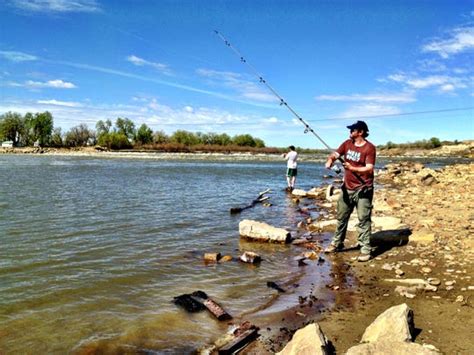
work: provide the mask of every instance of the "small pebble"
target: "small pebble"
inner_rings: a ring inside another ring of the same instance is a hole
[[[404,275],[404,271],[400,269],[396,269],[395,271],[396,275],[400,276]]]
[[[446,281],[445,284],[447,286],[452,286],[457,282],[453,280],[449,281]]]
[[[464,297],[461,295],[459,295],[458,297],[457,295],[456,302],[460,302],[460,303],[464,302]]]

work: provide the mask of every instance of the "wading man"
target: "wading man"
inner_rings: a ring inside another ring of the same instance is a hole
[[[350,138],[341,144],[339,148],[329,156],[325,165],[329,170],[336,159],[342,156],[344,159],[344,166],[345,170],[341,196],[338,201],[337,206],[337,227],[331,243],[325,250],[326,253],[332,253],[340,251],[344,248],[344,242],[346,235],[349,219],[352,212],[356,207],[359,222],[358,227],[358,241],[357,245],[361,253],[357,260],[362,262],[370,260],[373,249],[370,243],[371,229],[371,218],[373,194],[374,168],[376,157],[376,149],[374,145],[366,140],[369,131],[366,123],[362,121],[358,121],[347,127],[350,131]]]
[[[298,154],[295,149],[295,148],[292,144],[289,148],[289,152],[288,152],[281,155],[287,160],[287,172],[286,176],[287,182],[288,188],[287,186],[287,191],[291,191],[294,189],[296,180],[297,172],[297,162]]]

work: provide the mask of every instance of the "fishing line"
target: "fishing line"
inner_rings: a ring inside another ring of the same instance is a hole
[[[224,43],[239,57],[241,62],[246,65],[251,71],[258,79],[260,83],[264,84],[275,97],[277,97],[280,103],[280,106],[285,106],[305,127],[304,132],[305,134],[309,132],[313,134],[328,150],[333,150],[308,124],[287,102],[283,97],[279,95],[276,91],[259,73],[245,58],[220,32],[214,29],[215,34],[219,36]],[[341,163],[344,160],[340,159]]]

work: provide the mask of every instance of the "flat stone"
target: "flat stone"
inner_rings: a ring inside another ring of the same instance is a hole
[[[379,340],[395,341],[402,342],[412,340],[412,332],[414,328],[413,317],[413,311],[409,308],[407,304],[404,303],[397,306],[394,306],[388,309],[378,316],[366,329],[362,337],[361,342],[375,342]]]
[[[318,323],[312,323],[298,330],[293,336],[290,342],[285,346],[281,352],[275,354],[282,355],[326,355],[330,353],[328,347],[328,342]]]
[[[271,226],[265,223],[251,220],[242,220],[239,224],[239,231],[240,235],[258,241],[272,242],[283,243],[288,243],[291,239],[291,233],[283,228],[279,228]]]
[[[373,343],[369,343],[357,345],[349,349],[346,353],[346,355],[372,355],[376,354],[393,355],[437,355],[441,354],[437,351],[422,345],[416,343],[408,342],[398,342],[383,340]]]
[[[307,192],[305,190],[299,189],[295,189],[293,190],[292,191],[292,195],[298,197],[305,197],[307,196]]]
[[[436,237],[436,233],[429,233],[425,232],[420,231],[416,232],[415,232],[409,236],[409,242],[414,242],[418,244],[429,244],[434,242]]]

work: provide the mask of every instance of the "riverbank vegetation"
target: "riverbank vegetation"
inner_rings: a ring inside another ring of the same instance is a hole
[[[0,115],[0,142],[9,140],[13,147],[27,147],[76,148],[96,146],[100,149],[117,150],[172,152],[184,153],[189,152],[214,152],[218,153],[239,152],[244,152],[268,154],[280,154],[287,151],[287,147],[267,147],[263,140],[248,134],[242,134],[231,136],[225,133],[204,132],[192,132],[184,130],[178,130],[169,135],[162,130],[154,131],[144,123],[137,128],[131,119],[118,117],[113,124],[111,120],[100,120],[96,122],[94,129],[83,123],[73,127],[64,133],[60,127],[54,127],[54,121],[51,113],[47,111],[41,113],[28,113],[24,115],[14,112],[8,112]],[[460,151],[464,142],[440,141],[436,136],[429,139],[406,143],[398,143],[388,142],[377,147],[381,155],[403,155],[411,151],[427,151],[435,149],[452,148],[453,152]],[[305,154],[327,154],[328,150],[298,148],[298,152]],[[461,155],[472,154],[472,149],[469,145]]]

